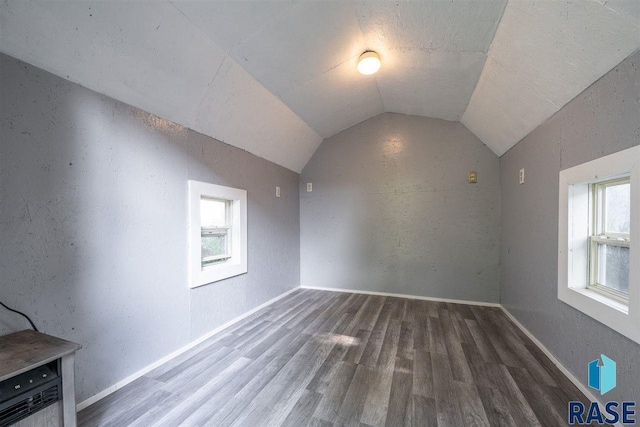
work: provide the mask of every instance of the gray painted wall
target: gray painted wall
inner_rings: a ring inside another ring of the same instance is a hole
[[[301,282],[303,286],[313,286],[388,292],[432,297],[499,302],[499,159],[484,144],[460,123],[398,114],[382,114],[344,131],[322,143],[301,174]],[[470,170],[478,170],[478,184],[468,184],[467,177]],[[306,182],[313,182],[313,192],[306,193]]]
[[[558,187],[559,171],[635,145],[640,144],[640,53],[636,52],[567,105],[508,152],[500,159],[501,175],[501,293],[502,303],[526,327],[582,382],[587,383],[587,363],[603,353],[617,361],[618,375],[618,387],[602,398],[608,400],[640,400],[640,346],[557,299]],[[525,168],[526,184],[518,185],[518,170]]]
[[[251,154],[118,102],[9,57],[0,54],[0,300],[29,314],[42,331],[83,344],[77,360],[78,400],[84,400],[226,322],[299,285],[299,175]],[[187,286],[187,179],[192,179],[248,189],[248,274],[191,290]],[[0,309],[0,334],[27,328],[27,323]],[[275,185],[282,187],[282,198],[275,199]]]

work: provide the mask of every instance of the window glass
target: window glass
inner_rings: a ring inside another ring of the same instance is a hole
[[[618,291],[628,296],[629,288],[629,260],[630,208],[630,181],[613,180],[608,182],[594,184],[594,198],[593,202],[597,204],[594,208],[594,219],[591,249],[593,251],[590,284],[600,288]]]
[[[628,247],[610,245],[602,244],[598,244],[598,284],[602,285],[615,290],[628,294],[629,292],[629,257],[630,251]]]
[[[203,259],[227,254],[227,234],[202,234],[202,257]]]
[[[607,186],[605,190],[605,217],[606,221],[605,226],[605,231],[609,233],[630,233],[630,183],[626,183],[621,185],[615,185]]]
[[[206,198],[202,198],[200,203],[201,225],[202,228],[213,228],[227,225],[226,211],[227,202],[221,200]]]

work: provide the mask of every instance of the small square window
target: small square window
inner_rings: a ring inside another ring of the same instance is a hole
[[[195,181],[189,181],[189,233],[190,238],[189,271],[190,275],[189,282],[190,287],[196,287],[228,278],[247,272],[247,192],[243,190]]]

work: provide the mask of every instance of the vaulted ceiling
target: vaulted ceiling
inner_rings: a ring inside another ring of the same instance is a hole
[[[394,112],[461,121],[497,154],[502,154],[640,46],[640,0],[535,0],[307,1],[199,1],[193,0],[121,1],[50,1],[4,0],[0,5],[0,51],[92,89],[241,148],[293,170],[300,172],[323,139],[382,112]],[[357,57],[365,50],[376,50],[382,58],[382,69],[373,76],[360,75],[356,70]]]

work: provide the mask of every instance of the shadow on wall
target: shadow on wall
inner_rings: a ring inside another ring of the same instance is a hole
[[[29,314],[41,331],[83,344],[77,359],[78,396],[81,400],[100,391],[131,373],[133,368],[144,366],[189,341],[188,326],[188,289],[185,285],[186,204],[176,203],[186,192],[186,154],[177,144],[185,140],[185,129],[162,121],[148,122],[149,116],[137,115],[135,110],[9,58],[2,57],[2,118],[4,130],[0,168],[3,172],[0,257],[3,261],[0,299]],[[2,322],[3,333],[26,328],[20,321]],[[94,369],[97,364],[111,369]]]
[[[63,312],[52,318],[51,314],[62,310],[66,313],[74,310],[78,303],[74,297],[78,292],[74,278],[68,276],[79,267],[74,245],[73,214],[80,209],[67,184],[72,182],[72,162],[76,140],[68,135],[69,129],[61,129],[50,117],[70,118],[74,113],[69,102],[56,102],[50,98],[36,100],[23,93],[27,88],[8,84],[15,73],[24,73],[28,84],[37,84],[38,76],[28,67],[7,61],[3,58],[1,66],[2,82],[2,116],[3,142],[0,168],[2,172],[0,209],[2,274],[1,299],[7,304],[28,314],[40,329],[60,334],[66,330],[58,321]],[[7,333],[29,328],[28,323],[15,319],[14,314],[3,312],[12,317],[1,333]],[[40,116],[32,115],[29,109],[31,102],[34,110],[47,111]]]
[[[297,174],[248,153],[113,100],[0,53],[0,89],[2,142],[0,149],[0,300],[30,315],[42,331],[83,345],[77,356],[76,375],[79,402],[102,391],[219,326],[299,284],[299,199]],[[195,179],[249,190],[249,274],[192,290],[187,286],[187,179]],[[0,333],[27,328],[26,324],[0,311]],[[276,200],[274,196],[275,183],[281,184],[283,196]]]

